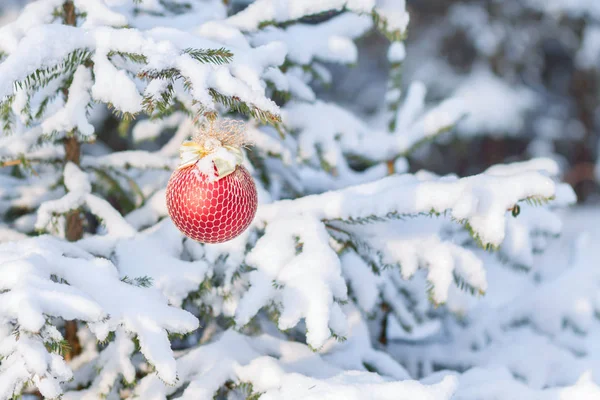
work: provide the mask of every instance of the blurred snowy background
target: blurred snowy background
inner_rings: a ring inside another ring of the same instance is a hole
[[[428,98],[439,101],[455,95],[469,100],[473,111],[457,128],[458,135],[422,150],[411,167],[415,170],[423,168],[441,173],[454,172],[460,175],[477,173],[495,163],[541,156],[554,157],[563,168],[565,180],[576,189],[580,203],[598,203],[597,167],[600,87],[598,80],[600,67],[600,3],[593,0],[494,0],[472,1],[437,0],[407,0],[407,7],[411,16],[407,42],[407,56],[402,68],[402,78],[405,85],[416,80],[424,82],[428,90]],[[387,64],[385,58],[387,43],[379,36],[373,35],[361,39],[358,66],[349,70],[341,67],[334,75],[333,93],[328,94],[358,111],[366,113],[373,111],[379,106],[386,90]]]

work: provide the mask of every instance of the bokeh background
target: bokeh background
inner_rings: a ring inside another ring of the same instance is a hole
[[[439,101],[454,96],[466,97],[472,104],[472,113],[455,129],[458,134],[429,146],[419,153],[420,158],[410,163],[413,169],[426,168],[439,173],[455,172],[461,175],[478,173],[495,163],[545,156],[555,158],[563,167],[564,179],[575,188],[581,203],[595,203],[599,202],[598,171],[598,154],[600,46],[600,1],[544,0],[486,0],[480,1],[415,0],[407,2],[411,17],[407,43],[407,57],[403,67],[404,84],[417,80],[425,82],[430,101]],[[363,49],[358,68],[346,72],[341,68],[333,89],[338,100],[353,99],[360,93],[362,112],[367,112],[384,95],[386,80],[385,43],[380,37],[374,35],[360,41]]]

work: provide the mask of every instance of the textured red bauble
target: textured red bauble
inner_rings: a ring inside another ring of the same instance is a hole
[[[228,241],[241,234],[251,223],[256,212],[258,200],[256,186],[249,172],[241,165],[237,166],[234,172],[216,180],[210,180],[194,164],[174,171],[167,185],[166,194],[167,209],[176,227],[184,234],[190,238],[203,243],[218,243]]]

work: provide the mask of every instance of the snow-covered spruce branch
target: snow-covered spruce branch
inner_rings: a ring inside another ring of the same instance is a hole
[[[253,270],[243,273],[250,285],[247,291],[239,293],[239,303],[235,312],[235,322],[242,327],[263,307],[273,305],[279,310],[278,325],[283,330],[294,327],[301,319],[305,319],[308,345],[320,348],[332,334],[345,337],[347,327],[340,305],[349,300],[336,247],[326,244],[330,237],[343,241],[348,238],[347,226],[357,230],[351,233],[360,238],[368,233],[349,222],[371,218],[371,222],[380,222],[379,216],[385,217],[390,214],[405,215],[446,211],[455,218],[467,222],[474,231],[475,237],[485,245],[498,246],[504,238],[508,210],[520,201],[530,197],[551,198],[555,195],[555,183],[542,173],[525,171],[506,176],[486,174],[461,179],[451,178],[433,179],[422,181],[411,175],[395,176],[373,183],[293,200],[284,200],[261,206],[255,224],[265,224],[264,232],[243,261]],[[397,244],[379,248],[385,255],[385,264],[399,265],[405,280],[413,275],[419,266],[428,266],[434,302],[440,303],[446,302],[449,287],[455,283],[473,288],[478,293],[486,290],[485,274],[480,261],[468,251],[453,245],[440,243],[436,245],[434,236],[429,242],[449,256],[426,260],[425,256],[430,247],[426,246],[419,250],[420,241],[401,241]],[[376,246],[386,244],[380,238]],[[232,248],[226,245],[227,252],[231,254]],[[378,202],[372,202],[373,197],[379,198]]]
[[[2,275],[13,277],[2,285],[1,315],[3,323],[20,333],[21,337],[30,337],[33,342],[15,341],[14,345],[3,348],[2,370],[9,368],[15,372],[11,375],[3,374],[2,395],[9,396],[32,378],[45,397],[54,398],[61,392],[59,383],[70,378],[67,367],[55,363],[53,354],[42,350],[45,342],[43,335],[37,336],[46,326],[53,331],[56,338],[63,338],[49,322],[48,317],[58,317],[68,320],[77,319],[86,322],[97,338],[102,341],[120,326],[138,338],[142,352],[164,381],[172,383],[176,378],[175,363],[166,332],[186,333],[197,328],[199,323],[194,316],[178,308],[168,305],[165,297],[159,291],[137,287],[122,281],[114,264],[105,259],[95,258],[77,246],[49,237],[41,237],[4,245],[0,247]],[[38,355],[33,358],[26,356],[32,352]]]
[[[275,43],[255,49],[249,47],[247,43],[240,48],[229,46],[180,31],[141,31],[129,29],[101,28],[85,28],[55,25],[44,25],[30,29],[20,41],[20,45],[0,64],[0,71],[4,78],[0,87],[0,97],[4,99],[1,118],[6,122],[10,120],[11,109],[17,107],[14,100],[19,96],[26,99],[26,106],[16,110],[20,113],[25,112],[31,120],[34,108],[42,116],[48,101],[45,97],[38,105],[30,105],[30,98],[36,90],[48,86],[55,80],[68,78],[76,70],[93,70],[93,83],[90,71],[85,79],[89,84],[75,86],[91,93],[79,107],[86,107],[92,99],[109,105],[125,115],[135,115],[145,107],[150,114],[157,107],[156,102],[161,100],[163,109],[173,98],[173,90],[180,91],[185,87],[192,94],[192,98],[204,112],[212,112],[217,101],[229,106],[236,104],[239,110],[248,111],[263,121],[276,123],[278,111],[274,103],[264,96],[264,90],[261,86],[260,77],[265,68],[278,65],[283,61],[284,49]],[[140,93],[134,78],[135,74],[147,80],[144,91]],[[54,37],[61,46],[45,46],[43,40],[48,37]],[[19,90],[13,95],[11,88],[13,82]],[[31,53],[30,48],[40,48],[39,52]],[[50,129],[45,128],[44,133],[52,133]],[[90,129],[84,129],[82,133],[87,133]]]
[[[311,215],[321,220],[348,222],[367,222],[371,217],[376,219],[393,215],[412,215],[422,213],[441,213],[451,209],[450,216],[457,220],[467,222],[485,245],[498,246],[504,238],[505,228],[503,224],[507,211],[520,201],[536,198],[551,200],[555,194],[555,182],[545,174],[532,170],[507,174],[486,173],[464,178],[450,177],[422,180],[413,175],[401,175],[388,177],[376,182],[322,194],[307,196],[294,200],[283,200],[264,207],[258,212],[258,219],[265,222],[291,215]],[[377,196],[378,202],[372,202],[372,196]]]
[[[325,2],[311,2],[295,3],[291,2],[284,5],[279,5],[273,0],[261,0],[255,2],[244,10],[227,19],[228,23],[243,30],[252,32],[270,25],[288,25],[309,16],[317,16],[326,12],[349,10],[356,13],[371,15],[377,28],[391,40],[396,42],[403,39],[410,18],[406,10],[404,1],[374,0],[361,1],[337,0]]]
[[[448,103],[426,111],[425,102],[426,89],[422,84],[416,83],[411,86],[405,101],[396,116],[396,130],[392,133],[371,128],[349,112],[336,105],[319,102],[313,104],[292,102],[283,109],[284,123],[293,131],[297,132],[299,152],[302,159],[309,160],[317,157],[317,148],[320,148],[323,160],[333,167],[337,167],[338,163],[342,162],[342,154],[361,158],[372,161],[381,161],[406,156],[421,144],[434,138],[457,123],[464,114],[459,103]],[[308,114],[314,117],[309,119],[301,117]]]

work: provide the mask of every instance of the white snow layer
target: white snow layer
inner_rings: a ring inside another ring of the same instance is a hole
[[[0,296],[0,315],[3,320],[13,320],[26,332],[36,333],[43,329],[46,323],[45,315],[86,321],[98,340],[105,340],[109,332],[122,326],[125,330],[137,335],[142,352],[155,367],[160,377],[166,382],[173,383],[176,378],[176,368],[167,332],[185,333],[198,328],[198,320],[187,312],[167,304],[167,300],[158,290],[138,287],[122,281],[114,264],[104,258],[96,258],[75,245],[46,236],[0,245],[0,287],[3,292]],[[45,371],[46,367],[35,359],[30,359],[27,366],[34,371]],[[13,385],[30,377],[21,375],[15,378]],[[68,284],[50,281],[51,275],[63,280]],[[16,358],[20,353],[18,347],[7,355],[14,354]],[[40,350],[39,355],[50,354]]]
[[[42,123],[42,129],[43,133],[48,134],[55,132],[69,132],[76,129],[83,135],[90,136],[94,133],[94,127],[88,122],[87,113],[87,107],[91,100],[91,97],[89,92],[92,86],[92,76],[90,70],[83,66],[79,66],[74,74],[72,83],[69,88],[69,97],[63,108]]]
[[[371,18],[367,16],[345,13],[316,26],[305,24],[296,24],[284,29],[268,27],[252,35],[252,42],[256,45],[261,45],[275,41],[280,41],[286,44],[288,50],[287,57],[292,62],[305,65],[310,63],[314,58],[328,62],[357,63],[358,51],[353,40],[360,36],[370,29],[372,25]]]
[[[405,8],[405,0],[312,0],[283,2],[275,0],[257,0],[249,5],[246,9],[228,18],[227,23],[246,31],[256,31],[262,22],[281,22],[297,20],[305,16],[316,14],[331,10],[339,10],[346,8],[358,13],[366,13],[377,12],[386,20],[389,30],[405,30],[409,21],[409,16]]]
[[[241,335],[232,331],[225,331],[218,340],[190,352],[178,360],[183,380],[191,382],[183,392],[180,399],[211,400],[215,392],[226,381],[231,379],[252,383],[253,389],[267,399],[291,399],[299,397],[309,399],[362,399],[366,398],[389,399],[415,399],[420,400],[449,399],[456,387],[456,377],[447,377],[435,385],[423,385],[415,381],[393,381],[365,371],[346,371],[332,363],[328,363],[304,345],[283,341],[267,335],[262,335],[254,338]],[[166,387],[154,377],[144,378],[136,391],[137,396],[151,400],[163,400],[178,388]]]
[[[508,175],[498,176],[486,173],[461,179],[451,177],[421,181],[411,175],[402,175],[389,177],[376,182],[318,195],[308,196],[292,201],[286,199],[259,209],[258,218],[267,221],[283,216],[297,214],[311,214],[320,219],[333,220],[339,219],[352,221],[372,215],[385,216],[391,212],[399,215],[425,213],[432,211],[443,213],[448,209],[455,219],[469,223],[484,244],[499,245],[505,237],[504,224],[507,211],[520,201],[530,197],[551,198],[555,193],[555,183],[544,174],[532,171],[525,171]],[[380,200],[374,203],[371,196],[375,196]]]

